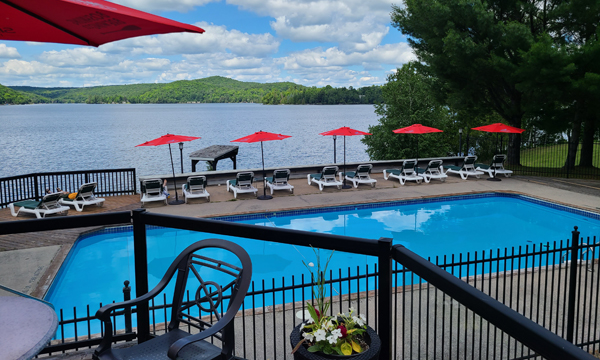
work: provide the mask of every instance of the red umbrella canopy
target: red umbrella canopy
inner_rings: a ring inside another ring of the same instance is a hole
[[[230,142],[241,142],[250,143],[275,140],[279,140],[286,139],[292,136],[279,134],[261,131],[255,133],[232,141]]]
[[[138,145],[135,147],[144,146],[155,146],[174,143],[185,142],[200,139],[200,137],[185,136],[179,135],[167,134],[153,140],[148,141]]]
[[[338,136],[344,136],[365,135],[372,135],[372,134],[364,132],[347,127],[342,127],[337,129],[328,131],[326,132],[320,133],[320,135],[329,136],[335,135]]]
[[[0,23],[0,40],[32,41],[97,46],[110,42],[138,36],[176,32],[204,33],[203,29],[133,9],[113,3],[101,0],[1,0],[0,5],[0,12],[2,19]]]
[[[417,134],[421,134],[438,132],[442,132],[444,131],[431,127],[424,126],[420,124],[413,124],[413,125],[406,127],[394,130],[392,131],[395,133]]]
[[[495,123],[489,125],[472,128],[474,130],[489,132],[500,133],[521,133],[525,131],[525,129],[522,129],[514,127],[500,123]]]

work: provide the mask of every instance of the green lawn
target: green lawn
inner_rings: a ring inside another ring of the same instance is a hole
[[[568,148],[568,144],[558,144],[556,145],[540,146],[530,149],[521,150],[521,165],[524,167],[547,168],[562,168],[565,164]],[[594,147],[593,162],[593,167],[600,167],[600,143],[595,143]],[[580,144],[576,158],[575,166],[579,165],[581,145]]]

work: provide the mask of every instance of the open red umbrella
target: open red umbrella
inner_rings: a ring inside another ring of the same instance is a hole
[[[265,185],[266,178],[266,174],[264,166],[264,160],[263,141],[282,140],[292,136],[260,131],[253,134],[231,141],[232,142],[243,142],[248,143],[261,142],[261,150],[263,173],[263,195],[258,197],[258,199],[263,200],[267,200],[274,198],[271,196],[266,194],[266,183]]]
[[[526,130],[500,123],[495,123],[493,124],[472,128],[472,130],[475,130],[487,132],[497,133],[497,139],[495,149],[496,152],[498,152],[498,139],[500,133],[521,133]],[[495,173],[496,168],[494,166],[494,176],[487,179],[487,180],[492,181],[501,181],[501,179],[496,177],[496,171]]]
[[[175,188],[175,201],[170,202],[169,204],[174,205],[178,205],[184,203],[184,201],[178,199],[176,179],[175,176],[173,159],[171,149],[171,144],[176,143],[180,143],[200,139],[200,137],[185,136],[179,135],[167,134],[160,137],[143,143],[135,146],[137,147],[144,146],[155,146],[167,144],[169,145],[169,149],[172,167],[174,188]]]
[[[321,133],[319,135],[330,136],[344,136],[344,166],[343,164],[344,172],[344,183],[342,187],[344,189],[348,189],[352,186],[347,185],[345,176],[346,170],[345,166],[346,162],[345,149],[345,136],[366,135],[372,135],[372,134],[364,132],[347,127],[342,127],[340,128]]]
[[[110,2],[101,0],[0,0],[0,40],[32,41],[97,46],[110,42],[138,36],[179,32],[204,33],[203,29],[140,11]]]
[[[443,131],[436,128],[424,126],[420,124],[413,124],[413,125],[406,127],[394,130],[393,131],[394,133],[411,134],[422,134],[439,132],[443,132]],[[418,167],[419,148],[418,144],[418,140],[419,138],[417,136],[417,155],[416,159],[417,167]]]

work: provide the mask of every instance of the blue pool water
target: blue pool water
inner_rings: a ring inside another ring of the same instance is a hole
[[[323,210],[315,209],[291,216],[283,213],[255,215],[241,217],[227,217],[225,220],[257,225],[374,239],[389,237],[394,238],[394,244],[401,244],[425,258],[430,257],[544,243],[569,239],[574,226],[578,226],[582,236],[600,235],[599,216],[579,211],[568,212],[563,208],[548,204],[539,204],[532,199],[490,195],[484,196],[423,200],[425,201],[365,205]],[[73,307],[77,307],[78,316],[85,315],[85,305],[90,304],[90,314],[94,314],[99,305],[122,300],[123,280],[130,280],[134,290],[133,236],[130,228],[117,228],[94,235],[82,237],[77,241],[59,272],[46,297],[58,309],[64,309],[65,318],[73,318]],[[191,243],[210,237],[219,237],[237,242],[250,254],[253,264],[253,280],[259,289],[263,280],[270,289],[273,277],[277,286],[285,275],[287,285],[294,274],[297,282],[303,274],[309,278],[309,274],[302,261],[315,261],[315,255],[310,248],[172,229],[156,228],[147,230],[150,289],[156,285],[174,258]],[[335,252],[329,266],[336,273],[340,267],[346,276],[348,266],[373,269],[376,262],[375,257]],[[322,257],[327,257],[330,252],[322,251]]]

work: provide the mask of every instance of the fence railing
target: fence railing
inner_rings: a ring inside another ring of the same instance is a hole
[[[522,136],[520,156],[520,166],[506,164],[506,168],[511,170],[517,175],[591,179],[600,179],[600,142],[594,142],[592,146],[592,151],[582,155],[582,144],[578,144],[576,154],[573,160],[569,160],[568,153],[570,145],[568,141],[560,141],[544,136],[535,141],[531,141],[527,136]]]
[[[0,178],[0,208],[6,207],[12,202],[30,199],[40,200],[46,194],[46,189],[50,189],[51,192],[55,192],[57,188],[66,191],[76,192],[83,183],[96,182],[97,186],[94,193],[99,196],[114,196],[136,194],[136,172],[135,168],[126,168],[124,169],[89,170],[60,172],[37,173],[8,177],[4,178]]]
[[[76,224],[68,219],[59,218],[5,222],[0,230],[0,235],[31,232],[33,223],[38,231],[127,223],[133,221],[136,283],[136,294],[147,293],[146,225],[152,225],[305,246],[318,243],[320,248],[375,256],[379,259],[375,269],[357,269],[356,274],[330,273],[329,288],[347,287],[347,292],[336,296],[330,291],[331,300],[335,305],[331,311],[344,311],[350,306],[358,307],[367,314],[369,324],[377,330],[383,345],[381,358],[526,358],[539,355],[549,359],[594,359],[589,354],[527,318],[539,312],[531,304],[552,304],[557,293],[569,301],[559,304],[568,312],[560,328],[573,326],[574,341],[585,347],[595,349],[599,337],[595,325],[598,307],[591,311],[576,310],[589,298],[598,299],[598,264],[594,261],[578,261],[596,259],[595,253],[583,251],[597,247],[594,241],[580,247],[577,234],[571,246],[553,245],[544,249],[502,256],[461,259],[435,265],[399,245],[391,247],[391,239],[371,240],[210,220],[147,213],[137,209],[133,214],[126,212],[80,216]],[[296,312],[309,297],[296,302],[294,292],[303,291],[312,285],[301,278],[298,283],[294,279],[280,287],[263,283],[252,286],[240,315],[236,320],[236,355],[254,359],[291,358],[288,337],[291,329],[299,320],[294,318]],[[165,298],[165,305],[155,306],[149,304],[133,309],[135,326],[125,326],[129,331],[119,334],[118,340],[147,339],[152,332],[163,331],[156,314],[169,306]],[[63,338],[45,349],[46,353],[93,346],[99,342],[101,334],[89,335],[90,323],[95,321],[88,306],[81,319],[66,319],[61,311],[61,329],[79,322],[82,329],[88,328],[88,333],[68,340]],[[560,276],[537,276],[538,281],[532,281],[532,273],[553,267],[559,270],[568,258],[571,262]],[[530,289],[539,289],[550,285],[549,299],[536,301]],[[268,305],[267,296],[275,297],[280,292],[285,300],[280,305]],[[513,310],[494,298],[510,299],[509,305],[518,309]],[[511,280],[489,286],[490,279],[507,279]],[[552,288],[548,279],[563,279]],[[596,273],[595,277],[587,274],[588,264]],[[505,291],[509,282],[516,290]],[[128,313],[120,313],[124,324]],[[392,259],[400,264],[394,271]],[[596,285],[588,290],[588,282]],[[489,289],[504,289],[494,292]]]

